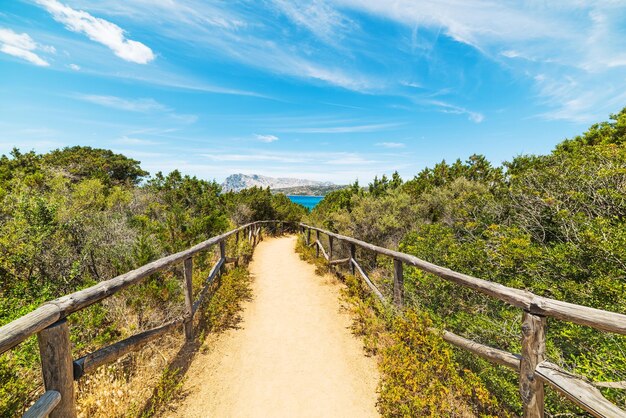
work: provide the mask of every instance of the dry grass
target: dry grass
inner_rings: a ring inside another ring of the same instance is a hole
[[[154,390],[159,384],[164,370],[168,370],[183,346],[184,336],[178,331],[147,345],[140,350],[123,357],[114,363],[100,368],[80,379],[77,385],[77,406],[79,417],[130,417],[141,416],[147,404],[154,394]]]
[[[195,354],[201,349],[206,349],[213,339],[205,337],[211,332],[217,332],[230,326],[237,321],[242,300],[249,298],[250,278],[244,267],[230,271],[215,282],[207,298],[194,323],[195,340],[186,344],[182,331],[183,327],[154,341],[137,351],[124,356],[114,363],[100,368],[82,377],[77,385],[77,409],[80,417],[146,417],[159,415],[173,401],[183,396],[181,389],[186,372]],[[146,306],[139,310],[140,314],[131,314],[131,310],[124,306],[127,302],[124,297],[110,299],[107,308],[109,312],[114,312],[117,317],[115,323],[122,325],[122,335],[133,335],[147,326],[153,327],[172,319],[163,313],[171,310],[156,306]],[[194,272],[194,285],[200,285],[199,277],[206,277],[206,272],[199,269]]]

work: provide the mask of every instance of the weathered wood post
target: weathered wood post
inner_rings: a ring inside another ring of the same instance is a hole
[[[356,248],[355,244],[351,243],[350,244],[350,256],[351,260],[350,264],[351,266],[351,274],[354,275],[355,275],[355,269],[354,262],[356,262]]]
[[[185,317],[184,326],[185,338],[187,342],[193,341],[193,299],[192,290],[193,258],[191,257],[185,259],[183,264],[184,276],[185,313]]]
[[[235,263],[235,267],[238,267],[239,265],[239,232],[241,231],[237,231],[235,235],[234,255],[235,259],[236,257]]]
[[[226,244],[225,240],[221,240],[219,244],[220,250],[220,257],[222,261],[222,265],[220,268],[220,274],[224,274],[225,273],[226,263]]]
[[[311,229],[309,228],[307,228],[306,241],[307,246],[311,245],[310,244],[311,236]]]
[[[328,252],[329,260],[329,264],[333,257],[334,238],[331,236],[329,236],[329,254]]]
[[[522,318],[522,342],[520,370],[520,393],[523,405],[523,414],[524,418],[544,418],[544,390],[543,383],[536,377],[535,372],[536,366],[545,359],[545,327],[546,321],[545,317],[537,315],[524,311]]]
[[[402,261],[394,258],[394,281],[393,300],[394,304],[398,307],[403,307],[404,291],[403,266]]]
[[[316,231],[316,238],[317,242],[316,249],[316,257],[319,257],[320,249],[319,250],[320,240],[320,232],[318,231]]]
[[[49,417],[54,418],[74,418],[77,416],[75,400],[73,368],[73,362],[69,332],[69,328],[65,319],[63,319],[38,332],[38,341],[41,360],[43,378],[46,391],[58,391],[61,395],[61,400],[54,410],[50,413]]]
[[[284,231],[284,223],[282,222],[279,223],[280,227],[280,230],[279,235],[283,235]]]

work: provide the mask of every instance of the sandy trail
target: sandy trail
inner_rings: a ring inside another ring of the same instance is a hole
[[[339,287],[332,277],[321,277],[315,274],[313,266],[301,260],[295,252],[295,237],[264,240],[257,248],[250,269],[255,279],[253,285],[253,300],[245,305],[241,328],[225,332],[212,344],[209,352],[197,355],[188,371],[184,390],[189,393],[181,405],[168,416],[176,417],[378,417],[375,406],[378,377],[375,360],[364,356],[361,342],[349,332],[350,318],[340,310],[338,299]]]

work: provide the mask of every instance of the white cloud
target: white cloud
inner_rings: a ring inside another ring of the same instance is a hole
[[[379,162],[378,161],[370,160],[358,155],[351,154],[347,154],[338,158],[334,158],[326,161],[323,163],[330,165],[367,165]]]
[[[114,141],[119,144],[130,145],[152,145],[157,144],[153,141],[144,139],[130,137],[126,136],[123,136],[119,138]]]
[[[19,34],[9,29],[0,28],[0,52],[20,58],[38,66],[49,66],[50,64],[36,53],[37,50],[41,50],[49,53],[55,52],[54,47],[39,45],[26,33]]]
[[[353,30],[356,26],[355,22],[343,15],[324,0],[305,1],[283,0],[274,0],[273,2],[280,10],[283,13],[298,26],[306,28],[318,38],[329,44],[336,44],[339,39],[343,37],[343,32]]]
[[[279,137],[278,137],[274,135],[269,135],[267,134],[263,135],[259,134],[255,134],[256,139],[262,142],[269,143],[279,140]]]
[[[425,88],[424,87],[422,84],[412,81],[401,81],[400,84],[404,86],[421,89]]]
[[[75,71],[80,71],[81,69],[81,67],[79,65],[71,63],[71,64],[68,65],[69,68]]]
[[[550,110],[541,116],[578,122],[602,118],[624,106],[611,98],[622,97],[626,87],[623,69],[626,65],[626,8],[623,1],[610,0],[588,1],[557,0],[549,2],[535,1],[521,2],[501,0],[484,0],[463,2],[456,0],[426,0],[418,2],[411,0],[332,0],[336,7],[355,10],[395,21],[416,33],[418,27],[437,33],[473,47],[489,59],[502,63],[509,71],[516,72],[536,82],[538,104],[547,106]],[[484,118],[481,114],[447,108],[448,113],[465,113],[477,123]],[[578,87],[572,91],[563,88],[565,78],[575,81]],[[519,59],[513,63],[502,58]]]
[[[311,134],[318,133],[330,133],[328,134],[343,133],[372,132],[384,130],[396,127],[402,125],[399,123],[384,123],[382,124],[371,124],[359,125],[343,126],[321,127],[297,128],[281,129],[282,132],[287,132]]]
[[[71,31],[84,34],[91,40],[106,46],[112,50],[114,54],[126,61],[142,64],[147,64],[155,58],[153,51],[147,46],[140,42],[132,40],[127,38],[124,30],[115,24],[103,19],[95,17],[85,11],[77,10],[63,4],[56,0],[36,0],[38,4],[44,7],[53,17],[57,21],[65,25],[66,28]]]
[[[467,115],[468,119],[476,123],[481,123],[484,119],[484,115],[481,113],[469,110],[465,108],[441,101],[435,100],[429,100],[424,103],[435,106],[440,112],[445,113],[454,114]]]
[[[256,8],[238,7],[236,2],[198,2],[181,0],[175,2],[138,0],[131,2],[103,1],[91,6],[96,9],[133,18],[151,26],[155,20],[160,22],[155,28],[161,35],[193,47],[205,49],[212,54],[222,56],[265,71],[296,78],[321,81],[327,84],[358,92],[381,91],[387,83],[369,74],[365,74],[353,65],[345,66],[345,61],[338,62],[334,54],[327,49],[310,46],[301,40],[294,41],[288,28],[276,30],[276,23],[258,14],[261,4]],[[336,30],[346,30],[353,27],[327,2],[318,0],[315,4],[307,3],[305,9],[293,11],[292,21],[305,21],[310,25],[309,29],[319,38],[335,38],[331,33]],[[292,6],[285,2],[279,1],[278,7],[284,6],[286,15]],[[332,28],[325,34],[325,26]],[[277,11],[270,11],[270,15],[276,15]]]
[[[135,99],[126,99],[114,96],[96,95],[78,95],[77,98],[84,101],[95,104],[120,110],[145,113],[157,111],[168,111],[169,109],[165,106],[151,98]]]
[[[261,150],[248,150],[237,153],[226,153],[214,152],[200,154],[204,157],[212,161],[221,162],[258,162],[262,163],[267,162],[271,162],[281,164],[296,164],[300,168],[305,166],[318,167],[321,165],[335,166],[340,165],[366,165],[379,162],[374,160],[367,155],[363,154],[347,152],[309,152],[305,153],[286,151],[265,152]]]
[[[296,156],[288,153],[277,153],[269,154],[265,153],[245,154],[242,153],[238,154],[229,153],[225,154],[215,153],[217,154],[204,154],[202,155],[212,161],[227,162],[266,162],[289,163],[303,163],[307,161],[305,158]]]
[[[501,55],[508,58],[514,58],[521,57],[521,53],[517,51],[513,50],[506,50],[501,52]]]
[[[399,148],[403,148],[407,145],[406,144],[397,142],[379,142],[381,143],[376,143],[375,145],[380,147],[396,149]]]
[[[471,45],[482,50],[492,42],[508,42],[549,37],[568,37],[568,31],[574,28],[563,19],[553,20],[559,16],[548,16],[546,7],[540,6],[532,7],[537,2],[520,3],[495,0],[484,0],[477,2],[460,2],[456,0],[426,1],[416,2],[412,0],[392,0],[384,2],[376,0],[333,0],[336,4],[350,7],[395,20],[412,27],[416,25],[442,30],[446,35],[457,41]]]

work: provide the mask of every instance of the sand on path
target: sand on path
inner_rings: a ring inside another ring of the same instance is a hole
[[[364,356],[361,341],[352,335],[349,328],[350,319],[347,313],[342,312],[338,298],[340,286],[332,276],[316,276],[314,266],[300,260],[294,249],[297,238],[291,237],[269,238],[261,242],[256,249],[249,269],[253,275],[253,299],[245,304],[239,328],[225,331],[211,343],[207,352],[198,354],[189,368],[183,390],[188,394],[180,405],[166,416],[174,417],[379,417],[375,407],[378,376],[375,359]]]

